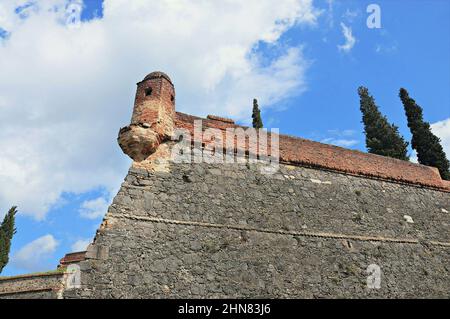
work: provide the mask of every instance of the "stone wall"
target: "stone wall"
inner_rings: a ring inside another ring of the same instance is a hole
[[[447,192],[426,188],[289,165],[281,165],[279,172],[273,175],[263,175],[255,165],[170,164],[162,171],[156,171],[145,165],[134,163],[86,255],[88,259],[80,263],[82,288],[64,292],[64,298],[201,298],[236,297],[303,298],[344,297],[355,298],[450,297],[450,197]],[[368,289],[367,284],[367,266],[375,264],[381,268],[381,289]]]
[[[0,299],[52,299],[61,298],[64,287],[64,277],[65,275],[63,271],[55,271],[55,272],[39,274],[34,274],[10,277],[0,277]]]
[[[383,156],[348,149],[333,145],[325,144],[297,137],[279,134],[279,160],[283,163],[307,166],[316,168],[336,171],[350,175],[365,176],[369,178],[374,178],[430,187],[450,192],[450,181],[443,181],[437,168],[427,166]],[[202,135],[195,137],[194,121],[201,121],[203,131],[210,128],[222,130],[223,138],[225,146],[227,141],[226,129],[244,128],[227,119],[221,121],[219,117],[213,117],[209,116],[205,119],[183,113],[177,112],[175,119],[175,127],[188,130],[194,136],[194,140],[201,143],[207,144],[211,141],[205,139]],[[271,139],[269,134],[267,150],[269,155],[271,148]],[[249,151],[246,144],[247,149],[244,151]]]
[[[278,135],[280,170],[272,175],[262,174],[258,166],[247,164],[175,164],[169,160],[174,142],[184,140],[171,134],[177,129],[184,129],[188,142],[186,155],[192,147],[207,149],[217,141],[227,142],[226,130],[235,128],[246,129],[225,118],[211,115],[204,119],[175,111],[175,89],[169,77],[161,72],[152,72],[138,83],[131,124],[119,130],[118,142],[121,148],[134,162],[120,190],[109,209],[93,243],[85,253],[70,254],[61,260],[61,265],[76,263],[76,276],[51,275],[27,276],[0,279],[0,297],[129,298],[293,298],[341,298],[375,298],[450,297],[450,181],[443,181],[435,168],[284,135]],[[250,140],[244,145],[233,145],[224,151],[264,156],[262,149],[253,150]],[[380,270],[380,287],[368,285],[368,278],[374,278],[373,270]],[[208,128],[216,128],[217,136],[204,134]],[[201,120],[201,126],[193,127],[196,120]],[[271,135],[267,143],[270,150],[272,145]],[[81,287],[77,281],[81,269]]]

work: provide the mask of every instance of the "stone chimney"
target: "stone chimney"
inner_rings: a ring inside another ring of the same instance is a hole
[[[158,147],[163,141],[168,140],[172,136],[174,127],[175,105],[175,91],[174,86],[170,78],[164,72],[152,72],[145,77],[144,80],[137,84],[137,88],[133,112],[130,125],[119,130],[118,142],[123,152],[129,156],[135,161],[142,161],[155,152]]]

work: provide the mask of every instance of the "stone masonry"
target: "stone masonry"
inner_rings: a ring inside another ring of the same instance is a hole
[[[64,271],[55,271],[47,273],[26,275],[10,277],[0,277],[0,299],[55,299],[62,298],[62,293],[64,289],[64,283],[65,275]]]
[[[257,298],[305,298],[340,297],[355,298],[378,297],[394,298],[429,297],[450,297],[450,215],[441,209],[450,207],[448,193],[305,168],[283,165],[278,173],[272,176],[261,175],[256,168],[232,165],[182,164],[169,167],[171,172],[158,172],[132,167],[110,208],[93,246],[107,252],[102,258],[90,259],[82,263],[82,289],[65,292],[65,297],[126,298]],[[366,268],[372,264],[379,265],[382,272],[380,289],[368,289]],[[406,223],[404,215],[410,215],[415,223]]]
[[[440,178],[437,169],[393,159],[348,150],[288,136],[280,136],[280,169],[273,175],[262,174],[256,164],[235,164],[177,163],[170,161],[169,155],[175,144],[166,138],[151,154],[143,159],[134,156],[134,146],[121,148],[135,160],[88,252],[92,256],[82,263],[82,288],[64,292],[66,298],[257,298],[299,298],[436,297],[450,297],[450,186]],[[200,119],[183,113],[171,113],[170,109],[164,114],[173,116],[173,121],[166,121],[169,132],[174,128],[184,128],[194,135],[194,121]],[[223,131],[238,127],[233,121],[217,116],[202,119],[202,129],[215,128]],[[367,284],[369,265],[376,265],[381,271],[380,287],[371,289]],[[204,138],[197,141],[192,141],[203,148],[210,142]],[[147,107],[160,111],[159,104],[148,103]],[[160,81],[163,85],[172,81],[165,76]]]
[[[87,252],[63,259],[68,263],[75,258],[81,270],[81,285],[61,291],[62,298],[433,298],[450,298],[450,184],[442,179],[435,168],[345,149],[289,136],[279,135],[280,167],[274,174],[263,174],[260,165],[248,162],[238,164],[178,163],[171,160],[170,154],[180,141],[170,137],[175,129],[183,128],[193,136],[192,151],[205,148],[210,141],[202,137],[195,141],[194,122],[200,118],[175,111],[175,89],[169,77],[161,72],[153,72],[139,82],[131,124],[120,130],[118,140],[120,146],[134,161],[104,220]],[[225,135],[226,128],[239,128],[232,120],[209,115],[202,123],[201,131],[214,127]],[[380,280],[372,286],[374,275]]]

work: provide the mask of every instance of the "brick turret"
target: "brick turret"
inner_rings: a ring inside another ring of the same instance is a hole
[[[134,161],[141,161],[145,159],[155,151],[162,141],[169,139],[172,135],[174,127],[175,107],[175,91],[174,86],[170,78],[164,72],[152,72],[145,77],[141,82],[137,83],[137,88],[133,112],[130,125],[121,129],[119,133],[118,142],[124,153],[131,157]]]

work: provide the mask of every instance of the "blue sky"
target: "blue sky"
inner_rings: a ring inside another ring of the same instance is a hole
[[[390,120],[398,125],[402,134],[410,140],[410,135],[398,93],[399,87],[405,87],[419,104],[423,106],[426,119],[433,123],[450,117],[450,18],[450,3],[446,1],[377,1],[382,11],[382,29],[369,29],[365,26],[367,15],[364,8],[374,1],[351,1],[335,2],[334,15],[335,22],[333,29],[324,28],[307,32],[294,28],[284,34],[286,41],[306,41],[306,54],[315,60],[308,74],[308,90],[300,97],[286,101],[288,111],[275,114],[264,114],[276,118],[281,128],[287,133],[317,139],[328,138],[327,130],[355,130],[354,139],[359,141],[354,147],[365,151],[364,137],[362,133],[361,115],[358,108],[359,99],[356,90],[359,85],[367,86],[375,98],[382,111]],[[339,20],[351,26],[357,42],[349,54],[339,53],[336,49],[336,43],[342,42],[342,34],[339,28]],[[360,13],[353,23],[348,23],[345,18],[340,18],[348,11]],[[323,42],[323,37],[329,38],[327,42]],[[377,47],[381,47],[381,51],[377,52]],[[310,110],[306,113],[299,110]]]
[[[227,8],[211,19],[211,8],[191,6],[187,8],[164,7],[163,0],[152,6],[121,3],[105,2],[105,12],[100,0],[84,1],[81,28],[67,31],[60,20],[50,23],[44,5],[33,0],[26,18],[3,14],[0,2],[0,62],[1,69],[13,64],[17,78],[11,73],[0,79],[0,111],[7,116],[0,125],[7,128],[0,139],[13,141],[9,144],[0,144],[7,154],[0,155],[0,201],[2,210],[15,203],[21,212],[17,218],[17,232],[12,245],[11,262],[1,275],[7,275],[53,269],[64,254],[87,244],[93,237],[130,164],[116,144],[116,135],[120,126],[126,125],[131,113],[135,85],[146,73],[159,69],[168,72],[176,84],[178,110],[198,115],[215,114],[234,117],[242,124],[248,123],[253,96],[259,99],[265,126],[280,128],[280,132],[365,151],[364,138],[356,90],[361,85],[367,86],[385,115],[399,127],[406,139],[411,139],[397,91],[404,86],[423,108],[425,117],[434,127],[448,154],[450,143],[450,3],[446,0],[328,1],[299,1],[303,6],[282,8],[274,1],[248,2],[249,9],[239,8],[246,19],[227,20]],[[381,29],[368,29],[366,8],[372,2],[381,7]],[[349,29],[355,42],[346,51],[338,48],[347,42],[342,27]],[[266,14],[272,5],[276,9],[274,15]],[[178,25],[169,19],[174,18],[185,23]],[[277,30],[277,18],[285,20]],[[215,34],[223,29],[229,37]],[[194,23],[185,15],[198,17]],[[17,137],[18,131],[25,131],[27,135]],[[35,53],[27,56],[21,48]],[[157,12],[165,18],[158,21]],[[5,13],[14,9],[3,7]],[[215,30],[213,23],[223,27]]]

